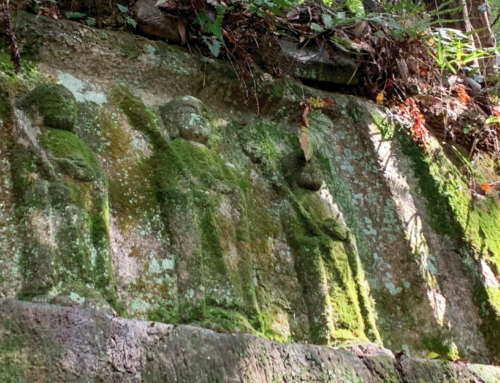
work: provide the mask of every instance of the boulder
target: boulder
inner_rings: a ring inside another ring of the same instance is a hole
[[[176,20],[166,15],[166,14],[156,7],[155,0],[140,0],[134,5],[135,20],[137,23],[137,27],[140,32],[146,36],[164,39],[177,43],[180,42]]]

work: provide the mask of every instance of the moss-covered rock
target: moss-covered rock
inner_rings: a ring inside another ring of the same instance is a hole
[[[71,132],[75,130],[77,115],[77,109],[75,97],[68,89],[61,85],[57,84],[43,84],[38,86],[22,101],[20,106],[33,116],[35,120],[41,119],[40,123],[47,127],[69,131]]]
[[[499,354],[498,204],[494,190],[484,199],[473,200],[456,164],[449,162],[445,150],[423,151],[406,136],[398,137],[377,106],[354,97],[324,93],[260,73],[255,76],[260,116],[250,101],[247,106],[236,77],[228,65],[141,37],[20,14],[21,45],[39,44],[39,76],[18,76],[8,73],[8,91],[0,100],[21,99],[22,111],[0,105],[0,266],[1,294],[67,306],[72,314],[77,306],[112,312],[104,301],[125,316],[171,323],[192,323],[224,332],[246,332],[277,340],[332,344],[372,340],[398,351],[425,356],[431,348],[444,356],[467,357],[474,361],[495,361]],[[400,364],[381,356],[368,366],[381,380],[458,380],[455,368],[432,362],[415,367],[404,377]],[[310,115],[310,131],[317,146],[313,160],[304,161],[296,134],[300,131],[299,98],[331,97],[336,104]],[[322,370],[314,379],[356,381],[356,370]],[[32,360],[8,349],[3,353],[20,361],[15,371],[26,371]],[[74,93],[78,103],[61,86],[39,82],[54,81],[54,75]],[[158,323],[146,327],[157,343]],[[123,319],[115,318],[109,328],[122,329]],[[43,103],[45,99],[57,102],[57,111]],[[298,367],[294,380],[309,376]],[[76,127],[71,104],[79,110]],[[114,373],[122,367],[106,364]]]
[[[307,190],[318,191],[321,187],[324,181],[324,178],[320,167],[314,159],[307,161],[306,160],[302,151],[298,150],[291,153],[283,160],[283,163],[285,175],[289,183],[296,186]]]
[[[176,98],[160,108],[160,113],[166,128],[169,134],[170,140],[179,137],[192,141],[207,144],[211,131],[210,123],[207,117],[207,112],[206,108],[200,100],[191,96],[185,96]]]

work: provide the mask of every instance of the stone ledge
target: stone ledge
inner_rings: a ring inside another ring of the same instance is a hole
[[[0,298],[0,381],[35,382],[50,381],[54,383],[71,381],[84,382],[94,381],[109,382],[328,382],[497,382],[500,377],[500,369],[496,367],[455,363],[447,364],[433,360],[403,359],[399,361],[383,353],[360,358],[348,351],[300,343],[291,344],[274,342],[250,335],[231,335],[191,326],[175,326],[153,322],[132,320],[108,315],[99,311],[88,311],[75,307],[65,307],[47,304],[38,304]]]

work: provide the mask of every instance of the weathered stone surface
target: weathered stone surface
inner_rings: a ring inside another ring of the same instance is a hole
[[[319,191],[324,181],[324,177],[315,159],[311,159],[310,161],[306,161],[302,150],[297,150],[285,157],[283,161],[285,176],[290,184],[308,190],[315,191]]]
[[[27,113],[31,114],[31,118],[39,124],[50,128],[66,130],[72,132],[75,130],[77,115],[77,109],[76,100],[74,96],[68,89],[61,85],[57,84],[44,84],[37,87],[20,103],[20,107],[24,109]]]
[[[170,139],[174,139],[180,137],[190,141],[198,142],[206,145],[211,132],[211,128],[202,101],[192,96],[184,96],[176,98],[160,108],[160,113],[166,128],[169,133]]]
[[[180,41],[176,20],[166,15],[166,14],[156,7],[156,0],[138,0],[134,6],[135,20],[137,23],[137,28],[144,34],[151,37],[164,39],[174,43]]]
[[[107,315],[101,312],[84,310],[77,307],[65,307],[0,299],[0,379],[4,382],[34,383],[50,381],[55,382],[113,382],[128,383],[151,382],[257,382],[261,383],[282,382],[382,382],[455,382],[496,382],[500,377],[499,368],[411,359],[404,359],[400,362],[385,354],[369,355],[360,358],[346,351],[300,343],[289,344],[270,341],[253,336],[223,334],[192,326],[174,326],[154,322],[136,321]]]
[[[327,82],[339,84],[357,84],[358,80],[355,74],[356,68],[355,64],[350,60],[339,55],[335,56],[334,62],[327,51],[321,46],[315,45],[311,46],[299,44],[285,39],[280,39],[280,45],[288,62],[286,65],[288,71],[293,77],[322,82]]]
[[[336,345],[373,341],[397,353],[403,348],[408,356],[426,356],[430,350],[449,357],[463,356],[475,362],[494,363],[500,360],[499,303],[499,206],[493,197],[473,202],[459,171],[447,157],[437,141],[431,141],[425,153],[373,103],[345,95],[325,93],[259,72],[254,74],[261,115],[257,116],[253,96],[248,99],[228,64],[194,55],[187,50],[129,34],[94,29],[76,23],[18,14],[16,22],[25,70],[20,77],[6,70],[0,94],[0,292],[1,296],[69,305],[68,311],[87,306],[119,312],[132,318],[167,323],[188,323],[234,334],[248,333],[275,340]],[[37,86],[56,82],[68,89],[76,99],[77,121],[72,132],[45,126],[15,103]],[[299,152],[300,98],[331,97],[335,105],[310,114],[310,131],[323,145],[315,151],[312,168],[304,181],[299,167],[282,167],[289,154]],[[168,118],[184,108],[208,121],[211,133],[182,135],[178,126],[187,120],[182,112],[169,123]],[[423,373],[418,361],[408,366],[408,380],[451,376],[453,368],[432,362]],[[369,363],[387,380],[401,370],[380,356]],[[164,104],[189,95],[207,104],[181,105],[163,117]],[[118,348],[128,341],[120,332],[112,341]],[[1,55],[2,68],[9,68],[8,51]],[[106,348],[109,340],[97,339],[94,344]],[[171,140],[166,134],[173,125],[178,129]],[[293,367],[299,377],[301,359],[296,359]],[[40,361],[31,360],[25,365],[38,368]],[[73,366],[73,356],[68,353],[65,363]],[[96,365],[107,373],[109,364]],[[251,367],[249,376],[261,370]]]

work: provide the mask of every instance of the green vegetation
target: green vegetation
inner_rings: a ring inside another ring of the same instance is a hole
[[[99,169],[99,164],[95,155],[75,134],[67,131],[48,128],[43,132],[42,143],[53,153],[55,157],[62,158],[76,158],[76,156],[83,160],[83,165],[96,171]]]
[[[423,339],[423,344],[426,350],[428,350],[437,353],[440,357],[455,360],[459,358],[458,352],[456,346],[453,344],[446,344],[438,339],[434,338],[427,338],[427,337]]]
[[[497,268],[500,263],[500,239],[497,235],[500,231],[500,207],[498,201],[492,197],[488,196],[480,200],[474,200],[462,175],[446,156],[440,146],[436,143],[426,152],[410,139],[407,133],[399,130],[396,135],[400,142],[404,153],[411,159],[414,171],[418,179],[421,192],[427,198],[430,223],[435,231],[454,239],[457,247],[466,247],[465,253],[472,253],[476,268],[465,267],[465,271],[475,283],[475,291],[474,296],[475,302],[483,319],[481,330],[490,349],[499,352],[500,296],[498,289],[484,286],[478,269],[480,259],[485,259]],[[464,266],[469,258],[463,258]]]
[[[36,108],[43,118],[44,125],[51,128],[64,130],[72,132],[75,128],[77,116],[77,110],[76,101],[73,95],[68,89],[61,85],[55,84],[43,84],[36,87],[23,102],[26,108]]]

